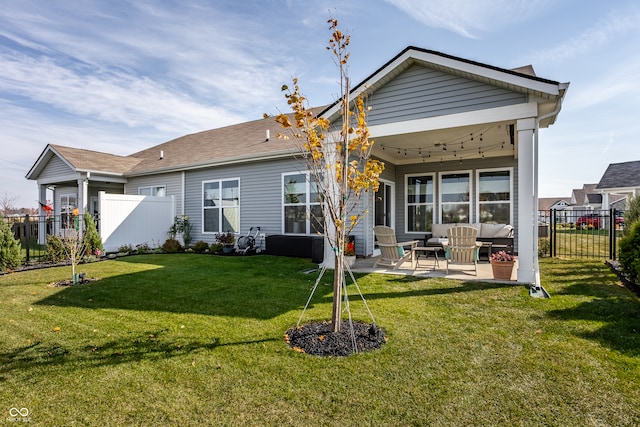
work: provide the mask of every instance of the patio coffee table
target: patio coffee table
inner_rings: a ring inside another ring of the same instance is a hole
[[[424,253],[425,258],[428,258],[429,252],[434,253],[434,262],[433,269],[439,268],[439,263],[438,252],[443,248],[440,246],[420,246],[412,248],[413,254],[412,258],[414,263],[413,268],[416,269],[419,265],[419,258],[421,253]]]

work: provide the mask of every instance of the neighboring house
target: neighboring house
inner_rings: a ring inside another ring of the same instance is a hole
[[[385,162],[379,191],[370,198],[371,206],[355,233],[356,253],[369,257],[374,251],[373,225],[389,225],[395,229],[399,240],[422,239],[433,223],[462,222],[492,222],[514,224],[516,250],[519,255],[518,282],[529,283],[535,282],[537,263],[535,224],[537,168],[538,130],[554,124],[569,84],[536,77],[531,66],[516,71],[500,68],[420,48],[408,47],[354,88],[353,95],[366,94],[371,110],[368,116],[369,132],[375,141],[373,155]],[[39,183],[41,200],[45,200],[46,188],[55,186],[55,212],[62,213],[74,204],[82,211],[102,211],[98,197],[105,192],[144,197],[165,196],[175,200],[175,215],[186,214],[193,224],[193,239],[211,242],[218,231],[246,232],[251,226],[259,226],[266,235],[314,235],[318,227],[306,212],[319,210],[319,201],[294,142],[268,138],[281,130],[273,119],[263,119],[185,136],[128,156],[117,156],[48,144],[26,177]],[[340,105],[336,103],[318,113],[337,123]]]
[[[589,210],[600,209],[602,202],[602,197],[596,190],[597,184],[584,184],[582,189],[573,189],[569,209],[574,210]]]
[[[570,203],[570,198],[550,197],[551,198],[538,198],[538,210],[543,211],[547,213],[551,210],[563,210],[568,207],[569,207]]]
[[[640,161],[629,161],[631,162],[616,163],[610,164],[603,175],[596,188],[602,195],[603,199],[603,209],[613,208],[620,209],[625,209],[627,201],[631,198],[640,195]]]

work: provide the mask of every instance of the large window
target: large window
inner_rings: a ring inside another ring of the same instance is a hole
[[[166,187],[164,186],[149,186],[145,187],[139,187],[138,190],[138,195],[151,196],[166,197]]]
[[[470,223],[470,173],[468,172],[455,172],[453,173],[444,173],[440,175],[441,215],[441,223]]]
[[[478,189],[478,212],[479,222],[486,223],[494,223],[511,224],[512,198],[512,173],[510,169],[505,170],[492,170],[478,171],[477,175]]]
[[[406,183],[407,219],[407,232],[425,232],[430,230],[433,222],[434,202],[434,179],[433,175],[421,175],[419,176],[407,176]]]
[[[240,231],[239,226],[239,212],[240,208],[239,199],[239,179],[223,180],[207,181],[203,182],[203,233],[217,233],[230,231],[236,233]]]
[[[284,229],[284,233],[301,234],[310,234],[323,233],[324,227],[323,228],[324,221],[322,216],[321,201],[321,196],[317,184],[313,178],[308,172],[300,173],[283,174],[283,207]]]

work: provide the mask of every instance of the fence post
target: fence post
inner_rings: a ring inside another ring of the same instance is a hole
[[[616,209],[612,207],[609,211],[609,219],[610,217],[609,226],[609,258],[615,261],[616,259],[616,220],[615,222],[616,216]]]
[[[550,247],[550,257],[556,257],[556,242],[555,238],[556,234],[556,209],[550,209],[550,228],[549,233],[550,233],[549,237]]]
[[[30,241],[31,237],[30,228],[30,215],[26,213],[25,218],[25,224],[26,228],[25,232],[26,254],[26,262],[28,263],[30,260]]]

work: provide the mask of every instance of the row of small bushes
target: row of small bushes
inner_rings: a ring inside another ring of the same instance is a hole
[[[180,253],[190,251],[198,253],[210,253],[217,254],[222,252],[223,243],[215,242],[210,244],[201,240],[196,242],[190,247],[183,246],[183,244],[178,240],[174,238],[169,238],[157,249],[153,249],[146,243],[134,245],[127,244],[120,246],[117,252],[120,254],[132,255],[130,254],[143,254],[152,253],[155,251],[160,251],[164,253]]]

